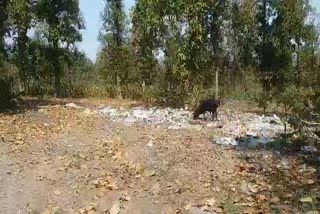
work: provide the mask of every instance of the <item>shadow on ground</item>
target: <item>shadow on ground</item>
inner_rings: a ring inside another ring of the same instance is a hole
[[[14,101],[14,105],[11,106],[11,108],[7,108],[2,110],[0,110],[0,114],[7,114],[12,115],[17,114],[21,114],[27,111],[32,110],[37,110],[42,106],[49,106],[60,105],[64,105],[69,102],[68,101],[67,99],[57,99],[35,98],[19,98]]]
[[[308,145],[301,140],[291,140],[291,138],[284,138],[284,136],[280,136],[272,142],[265,144],[253,143],[253,137],[246,136],[237,138],[238,145],[234,148],[239,151],[239,157],[244,165],[250,166],[249,174],[247,179],[251,180],[258,177],[264,181],[264,185],[269,185],[271,188],[267,191],[258,191],[256,195],[259,197],[266,195],[270,198],[270,206],[275,213],[313,213],[319,210],[320,206],[320,154],[319,150],[314,152],[306,151],[302,151],[301,147]],[[258,141],[260,139],[254,139]]]
[[[264,115],[267,116],[271,116],[276,115],[281,118],[284,117],[285,117],[285,113],[281,111],[268,111],[264,112],[263,110],[249,110],[247,111],[243,111],[246,113],[256,114],[260,116]]]

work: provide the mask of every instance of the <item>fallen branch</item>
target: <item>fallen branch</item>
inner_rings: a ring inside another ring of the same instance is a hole
[[[312,116],[320,117],[320,114],[309,111]]]
[[[307,107],[305,107],[304,110],[306,110],[310,116],[314,117],[320,120],[320,114],[316,113],[311,110],[311,108]]]
[[[315,126],[320,126],[320,123],[316,122],[311,122],[301,119],[300,119],[302,123],[306,124],[304,125]]]

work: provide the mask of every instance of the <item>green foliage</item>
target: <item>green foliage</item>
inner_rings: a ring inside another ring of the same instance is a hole
[[[108,86],[107,89],[111,96],[121,96],[125,98],[126,94],[124,90],[128,84],[132,79],[130,73],[132,72],[133,58],[131,50],[128,45],[127,30],[127,19],[126,15],[124,11],[123,4],[122,0],[105,0],[106,5],[102,15],[102,20],[103,24],[102,29],[104,31],[100,33],[100,40],[104,46],[100,55],[99,62],[100,64],[98,69],[100,74],[103,78]]]
[[[47,40],[49,60],[48,62],[53,69],[55,82],[55,95],[60,96],[62,92],[61,87],[61,78],[63,74],[63,62],[66,57],[64,54],[64,49],[58,45],[62,43],[66,44],[66,49],[67,49],[76,42],[83,40],[79,30],[84,29],[84,24],[81,15],[80,16],[79,1],[77,0],[71,0],[67,1],[61,0],[54,1],[46,0],[38,0],[36,8],[36,13],[40,28],[38,29],[45,38]]]
[[[0,55],[0,106],[0,110],[4,110],[8,108],[13,107],[14,103],[13,104],[12,99],[18,91],[18,90],[15,86],[17,83],[16,79],[15,81],[15,77],[17,74],[17,69],[8,62],[4,57]]]
[[[280,0],[208,1],[180,0],[137,0],[131,14],[131,21],[125,13],[122,0],[105,0],[105,7],[101,15],[102,26],[99,38],[102,48],[95,64],[77,50],[75,43],[82,40],[80,30],[85,28],[80,12],[78,0],[38,0],[0,1],[0,43],[2,72],[0,78],[3,84],[3,93],[10,95],[23,91],[25,95],[52,94],[77,97],[86,96],[104,96],[130,98],[163,105],[181,106],[187,103],[193,106],[201,99],[215,96],[215,74],[219,74],[219,92],[221,98],[256,100],[265,110],[271,102],[280,105],[302,117],[306,99],[311,103],[315,111],[320,110],[320,89],[319,30],[314,22],[307,22],[309,15],[316,15],[310,5],[309,1],[299,0],[284,1]],[[36,34],[30,39],[28,33],[32,27]],[[10,45],[4,42],[7,37],[15,41]],[[159,53],[163,54],[161,59],[156,57]]]
[[[28,70],[27,66],[28,60],[27,47],[28,49],[29,39],[27,35],[28,31],[33,25],[32,21],[34,20],[35,13],[35,1],[29,0],[23,0],[21,1],[14,1],[10,2],[10,13],[9,13],[12,25],[12,29],[15,35],[17,36],[13,37],[14,41],[14,49],[16,49],[15,60],[15,64],[17,64],[19,68],[19,76],[21,83],[23,83],[24,92],[28,93],[28,76],[27,74]]]

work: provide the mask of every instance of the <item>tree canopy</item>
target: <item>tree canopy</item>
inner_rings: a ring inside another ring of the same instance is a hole
[[[103,94],[109,96],[119,96],[150,101],[168,102],[178,105],[185,103],[193,104],[203,97],[213,96],[216,91],[220,97],[227,97],[239,99],[249,99],[258,101],[265,109],[269,101],[292,106],[294,102],[283,98],[295,96],[301,100],[313,100],[316,106],[319,99],[319,24],[318,15],[308,0],[227,0],[193,1],[171,0],[167,1],[153,0],[137,0],[129,15],[125,12],[123,0],[105,0],[105,6],[102,12],[99,39],[101,46],[96,62],[91,62],[83,53],[79,53],[76,44],[82,41],[81,31],[85,27],[78,0],[23,0],[19,1],[1,1],[0,8],[1,12],[0,23],[1,77],[3,81],[9,83],[12,92],[28,94],[85,95]],[[219,91],[215,88],[218,80]],[[300,93],[291,96],[287,93]],[[8,38],[14,42],[8,43]]]

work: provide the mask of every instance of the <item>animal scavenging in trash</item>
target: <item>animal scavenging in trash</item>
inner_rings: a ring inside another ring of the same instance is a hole
[[[199,116],[199,115],[203,114],[210,111],[212,118],[213,121],[215,117],[216,120],[218,120],[218,116],[217,110],[220,105],[221,105],[221,101],[219,100],[211,99],[207,99],[205,100],[201,100],[197,108],[194,110],[193,115],[193,119],[197,119]]]

